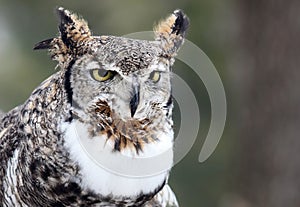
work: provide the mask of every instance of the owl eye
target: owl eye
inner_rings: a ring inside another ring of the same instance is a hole
[[[96,81],[100,81],[101,82],[106,81],[113,78],[115,74],[114,75],[113,71],[106,70],[102,69],[94,69],[92,70],[91,71],[91,75]]]
[[[151,73],[149,77],[149,79],[150,79],[155,83],[159,81],[160,80],[160,76],[161,76],[160,72],[156,71],[155,71],[151,72]]]

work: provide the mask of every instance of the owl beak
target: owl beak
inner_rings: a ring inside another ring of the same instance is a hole
[[[140,97],[139,90],[140,92],[140,88],[139,84],[134,84],[133,87],[133,95],[130,101],[130,107],[131,113],[131,117],[134,117],[136,111],[139,104]]]

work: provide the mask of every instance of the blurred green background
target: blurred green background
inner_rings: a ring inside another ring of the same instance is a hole
[[[18,1],[0,0],[0,109],[7,111],[24,102],[34,88],[54,72],[56,63],[52,62],[46,52],[32,51],[34,44],[40,41],[58,35],[57,20],[53,11],[56,6],[62,6],[79,13],[87,20],[94,34],[110,34],[120,36],[130,33],[151,30],[154,24],[177,8],[183,9],[190,19],[191,24],[187,38],[201,48],[216,66],[225,88],[228,105],[228,114],[224,134],[216,150],[209,159],[202,163],[198,163],[198,156],[207,133],[210,121],[210,104],[208,95],[203,84],[193,71],[177,60],[174,71],[181,76],[199,96],[196,97],[200,108],[201,116],[198,138],[192,149],[184,159],[174,167],[171,174],[170,183],[176,194],[181,205],[187,207],[215,207],[284,206],[299,206],[299,176],[299,165],[294,154],[288,157],[289,153],[296,153],[300,148],[298,138],[299,132],[294,130],[299,122],[299,106],[293,103],[299,103],[297,88],[279,87],[285,83],[296,84],[299,73],[295,68],[300,65],[292,58],[300,53],[292,44],[299,41],[292,41],[299,33],[299,19],[296,0],[287,3],[283,1],[209,0],[181,0],[126,0],[122,1],[112,0],[87,0],[83,1],[65,0],[40,1],[36,0]],[[282,116],[289,108],[292,116]],[[282,147],[282,137],[289,141]],[[287,166],[279,165],[288,161],[293,164]],[[273,131],[278,130],[276,134],[262,133]],[[284,125],[292,128],[280,128]],[[285,196],[281,191],[288,191]],[[289,170],[287,175],[285,170]]]

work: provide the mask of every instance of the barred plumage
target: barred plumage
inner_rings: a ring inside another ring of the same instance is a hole
[[[96,149],[95,159],[102,157],[118,167],[140,168],[139,159],[157,156],[167,150],[172,150],[173,142],[173,132],[170,72],[176,53],[182,44],[189,20],[182,12],[177,10],[156,28],[156,41],[135,40],[111,36],[92,36],[86,21],[71,12],[60,7],[57,10],[60,20],[59,28],[60,36],[38,43],[34,49],[48,49],[52,58],[57,61],[61,69],[54,74],[37,87],[25,103],[4,114],[0,112],[0,206],[146,206],[178,206],[175,195],[167,184],[169,173],[172,163],[172,155],[168,155],[166,159],[167,170],[150,176],[146,174],[137,178],[115,173],[98,165],[88,154],[80,141],[86,142]],[[120,156],[129,157],[129,162],[123,163]]]

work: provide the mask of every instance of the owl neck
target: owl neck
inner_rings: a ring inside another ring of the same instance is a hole
[[[70,154],[71,160],[78,164],[80,170],[79,174],[81,182],[80,185],[87,190],[91,190],[96,193],[106,196],[112,195],[114,197],[128,197],[136,200],[141,195],[151,195],[163,186],[167,179],[173,162],[172,142],[169,134],[161,134],[162,141],[148,144],[141,153],[137,154],[127,150],[119,152],[114,150],[114,145],[113,140],[107,140],[107,134],[98,135],[94,137],[90,137],[88,125],[77,120],[74,120],[70,123],[66,123],[62,126],[64,133],[65,147]]]

